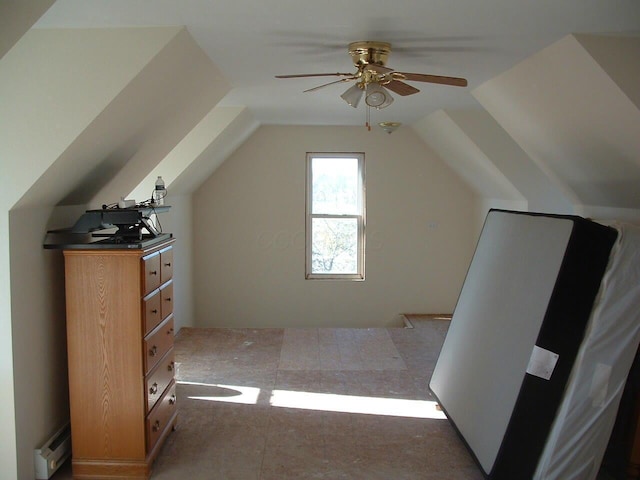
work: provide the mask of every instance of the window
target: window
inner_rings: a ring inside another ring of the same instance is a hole
[[[364,153],[307,153],[306,250],[306,279],[339,279],[364,280],[364,244],[365,208]]]

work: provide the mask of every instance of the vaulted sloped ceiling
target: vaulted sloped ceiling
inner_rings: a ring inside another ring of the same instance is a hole
[[[573,200],[574,213],[598,217],[637,217],[640,210],[640,112],[638,105],[640,94],[637,63],[640,56],[640,37],[579,36],[569,35],[474,90],[473,95],[528,156],[556,186],[560,194]]]
[[[103,109],[87,122],[58,157],[37,180],[16,206],[47,204],[84,204],[93,200],[97,205],[114,202],[132,190],[138,183],[218,102],[230,88],[224,78],[184,28],[169,28],[167,38],[138,69],[131,70],[120,88],[105,106],[95,106]],[[111,35],[128,40],[120,43],[116,52],[102,52],[98,61],[110,65],[111,69],[120,64],[119,56],[136,49],[136,37],[159,29],[58,30],[36,30],[35,50],[44,50],[51,39],[63,36],[71,43],[83,42],[87,38],[92,40]],[[85,79],[84,88],[105,88],[106,81],[96,78],[86,81],[91,72],[85,70],[84,57],[68,51],[69,46],[63,43],[53,53],[60,56],[61,70],[72,70],[75,78]],[[50,113],[48,128],[54,128],[74,117],[67,112],[74,106],[56,97],[60,92],[52,92],[58,117]],[[74,102],[94,103],[97,96],[92,90]]]
[[[640,109],[640,36],[635,37],[590,35],[574,35],[575,38],[633,103]]]
[[[162,176],[166,186],[170,190],[172,195],[189,194],[197,189],[255,130],[259,125],[250,113],[246,107],[234,107],[216,106],[197,125],[130,193],[128,197],[138,201],[149,198],[157,176]]]
[[[4,56],[15,44],[33,25],[55,2],[55,0],[41,0],[36,2],[23,0],[18,1],[4,1],[0,2],[0,59]]]
[[[413,128],[424,141],[439,154],[440,158],[466,182],[475,192],[479,197],[495,200],[503,204],[506,202],[511,204],[513,208],[527,209],[527,200],[493,161],[492,157],[483,151],[468,133],[455,121],[451,112],[440,110],[417,122]]]
[[[150,65],[149,69],[130,91],[123,92],[122,113],[143,110],[147,118],[132,128],[130,134],[120,148],[125,147],[116,158],[109,158],[115,169],[115,175],[102,189],[92,188],[92,204],[96,206],[118,200],[133,190],[212,110],[231,88],[222,74],[195,42],[185,28],[175,45],[168,46]],[[191,162],[194,158],[183,158],[184,164]],[[138,108],[131,108],[131,102],[139,104]],[[152,193],[149,188],[146,199]],[[211,132],[211,142],[215,135]]]
[[[518,145],[484,109],[460,111],[446,111],[452,120],[462,129],[485,154],[497,168],[527,200],[529,210],[542,212],[561,213],[570,212],[572,205],[572,199],[536,165]]]
[[[483,199],[516,208],[555,213],[577,214],[599,218],[640,219],[640,92],[640,37],[569,35],[472,91],[480,105],[476,109],[444,110],[431,114],[412,126],[439,154]]]
[[[443,160],[453,169],[483,198],[505,208],[554,213],[574,213],[573,199],[564,192],[562,186],[552,180],[530,158],[498,123],[481,107],[476,109],[450,110],[435,112],[416,124],[414,128],[439,154]]]
[[[3,108],[30,106],[5,133],[10,144],[20,145],[10,156],[35,162],[35,168],[16,172],[17,184],[26,189],[15,207],[45,204],[104,204],[133,193],[138,201],[148,195],[156,174],[164,175],[175,193],[190,193],[258,126],[245,107],[215,107],[230,88],[222,74],[182,27],[157,27],[128,29],[39,29],[29,31],[1,62],[6,71],[15,70],[5,78],[17,95]],[[479,109],[445,110],[431,114],[412,126],[483,199],[511,202],[514,208],[596,216],[639,216],[640,194],[636,186],[640,177],[640,92],[639,81],[640,37],[570,35],[473,90]]]
[[[53,205],[74,189],[82,178],[110,152],[106,134],[93,136],[92,142],[88,138],[73,158],[63,158],[86,129],[144,67],[181,30],[176,28],[155,29],[67,30],[31,30],[0,60],[0,89],[6,93],[0,105],[1,118],[11,119],[0,131],[0,152],[3,158],[12,160],[3,164],[3,169],[12,180],[6,185],[4,199],[11,208],[23,197],[21,205],[40,204],[44,202]],[[48,183],[37,181],[52,168],[58,171],[56,176],[50,175]],[[61,166],[53,167],[59,160]]]

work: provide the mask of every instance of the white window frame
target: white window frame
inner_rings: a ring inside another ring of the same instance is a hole
[[[366,196],[365,173],[365,155],[361,152],[307,152],[306,159],[306,273],[306,279],[363,281],[365,277],[365,230]],[[358,214],[312,214],[312,200],[313,196],[312,187],[313,183],[312,172],[312,162],[314,158],[356,158],[358,162]],[[312,273],[312,222],[314,218],[335,218],[340,219],[357,218],[357,273]]]

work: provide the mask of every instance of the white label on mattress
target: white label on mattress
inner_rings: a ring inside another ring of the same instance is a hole
[[[609,380],[611,373],[611,366],[599,363],[595,367],[588,398],[592,398],[592,407],[604,407],[607,396]]]
[[[548,380],[550,379],[558,359],[560,355],[535,345],[533,349],[526,372],[526,373]]]

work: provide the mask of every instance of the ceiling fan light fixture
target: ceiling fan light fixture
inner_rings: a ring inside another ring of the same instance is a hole
[[[385,108],[393,103],[394,99],[390,93],[387,89],[384,89],[386,97],[385,102],[384,100],[383,104],[376,108],[380,109]]]
[[[388,91],[377,82],[367,83],[366,87],[365,102],[368,106],[380,109],[384,108],[388,106],[393,102],[393,98]]]
[[[354,84],[341,95],[341,97],[346,103],[356,109],[364,92],[363,91],[359,84]]]
[[[401,122],[380,122],[378,125],[385,131],[389,134],[393,133],[396,130],[401,126]]]

